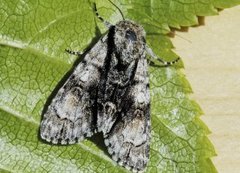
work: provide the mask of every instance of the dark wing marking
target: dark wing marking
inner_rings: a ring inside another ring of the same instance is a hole
[[[129,89],[125,97],[121,100],[122,104],[122,109],[119,114],[116,120],[112,126],[110,131],[104,134],[105,142],[108,148],[109,153],[111,154],[113,159],[126,167],[128,167],[133,170],[138,171],[142,170],[145,168],[149,158],[150,129],[150,101],[149,84],[149,80],[147,72],[147,62],[145,58],[141,58],[138,62],[132,85],[128,87]]]
[[[40,132],[42,138],[49,142],[65,144],[70,143],[70,144],[75,143],[79,140],[83,140],[85,136],[91,136],[96,128],[93,122],[96,117],[96,105],[97,89],[100,78],[100,74],[107,54],[107,35],[100,39],[84,58],[84,60],[78,64],[71,75],[65,83],[60,89],[52,101],[43,117],[43,119],[41,123]]]

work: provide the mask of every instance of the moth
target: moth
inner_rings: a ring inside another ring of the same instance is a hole
[[[150,140],[151,135],[150,130],[150,98],[149,87],[148,66],[146,54],[160,61],[165,65],[171,65],[177,62],[179,58],[171,62],[166,62],[156,56],[146,43],[145,37],[146,35],[143,27],[130,20],[125,20],[123,16],[123,20],[113,25],[103,19],[98,13],[95,5],[95,11],[96,15],[106,26],[109,30],[85,55],[82,61],[77,65],[72,73],[54,97],[44,114],[41,122],[40,133],[41,138],[54,144],[73,144],[83,140],[87,137],[91,137],[95,132],[102,132],[105,144],[111,157],[121,165],[135,172],[144,170],[149,160]],[[79,55],[79,52],[67,50],[70,54]]]

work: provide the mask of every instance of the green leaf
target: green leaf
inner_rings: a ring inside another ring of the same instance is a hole
[[[238,0],[232,0],[228,1],[224,0],[214,0],[213,2],[215,7],[220,9],[229,8],[240,4],[240,1]]]
[[[222,9],[231,7],[240,4],[240,0],[179,0],[146,0],[136,1],[120,0],[120,5],[128,9],[127,17],[133,20],[140,22],[149,33],[167,33],[170,31],[170,27],[176,28],[180,29],[181,26],[192,26],[198,24],[198,20],[197,16],[206,16],[219,14],[218,13],[217,7]]]
[[[86,140],[78,144],[65,146],[47,144],[39,138],[39,125],[43,108],[51,93],[64,76],[71,68],[76,58],[65,53],[65,48],[76,50],[83,50],[92,46],[106,29],[103,25],[95,16],[90,2],[75,0],[70,2],[61,0],[50,1],[46,0],[36,1],[14,1],[2,0],[0,11],[0,114],[0,172],[127,172],[124,168],[120,167],[107,156],[98,135],[94,139]],[[150,160],[146,172],[206,172],[211,173],[216,171],[209,158],[216,154],[213,147],[206,136],[209,132],[208,128],[198,119],[202,112],[197,103],[189,99],[187,95],[192,92],[191,88],[185,77],[179,70],[184,65],[180,63],[173,67],[149,67],[151,86],[151,110],[152,132]],[[126,1],[122,0],[116,3],[123,11],[127,17],[142,24],[148,34],[147,41],[158,55],[168,60],[178,57],[172,51],[172,44],[166,35],[159,35],[169,31],[168,26],[179,27],[183,25],[188,26],[196,24],[196,15],[205,15],[216,14],[216,9],[212,7],[226,7],[234,5],[220,0],[212,2],[211,0],[197,1],[169,1],[165,0],[157,1]],[[97,1],[99,12],[104,18],[114,23],[122,19],[120,14],[112,4],[106,1]]]

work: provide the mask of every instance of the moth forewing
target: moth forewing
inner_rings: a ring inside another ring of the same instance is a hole
[[[94,123],[96,116],[96,112],[97,110],[96,105],[97,89],[100,78],[101,73],[107,53],[107,35],[97,42],[95,46],[86,54],[83,61],[78,64],[63,86],[59,90],[48,107],[46,112],[43,114],[43,118],[41,122],[40,133],[41,137],[47,141],[55,144],[59,143],[64,144],[72,144],[83,139],[87,136],[91,136],[96,128]]]

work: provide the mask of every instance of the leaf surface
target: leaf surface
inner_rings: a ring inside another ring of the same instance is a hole
[[[95,16],[90,2],[74,0],[70,2],[61,0],[50,1],[46,0],[36,1],[14,1],[2,0],[0,11],[0,115],[0,172],[128,172],[123,168],[117,165],[106,153],[100,138],[86,140],[78,144],[65,146],[47,144],[39,138],[39,126],[43,109],[46,102],[54,89],[72,67],[76,57],[63,52],[67,48],[74,50],[84,50],[92,46],[106,30]],[[151,112],[152,129],[151,150],[150,160],[146,172],[216,172],[210,160],[215,154],[214,149],[206,136],[209,132],[208,128],[197,118],[203,113],[196,102],[189,99],[188,95],[192,92],[191,87],[179,69],[183,67],[182,62],[173,67],[149,67],[152,105]],[[169,31],[168,26],[176,27],[196,24],[196,15],[211,15],[216,13],[214,6],[223,8],[234,5],[220,0],[216,1],[178,1],[155,1],[123,1],[115,2],[127,17],[142,24],[148,34],[147,41],[158,55],[167,60],[171,60],[177,57],[171,50],[173,46],[167,36],[161,35]],[[109,2],[97,1],[99,12],[104,18],[114,23],[121,20],[121,16],[113,5]],[[203,5],[200,9],[201,4],[206,4],[207,8]],[[175,12],[176,8],[180,13]]]

